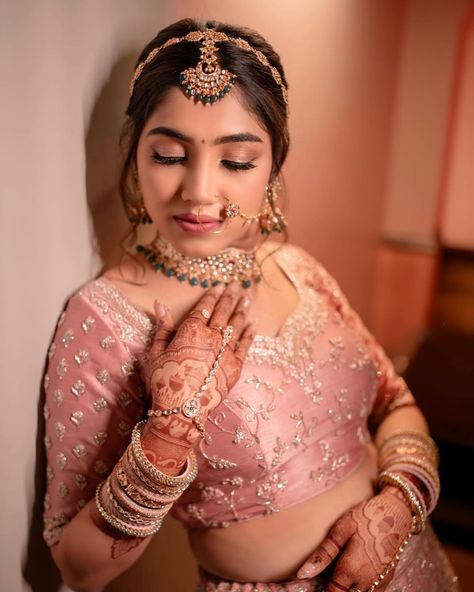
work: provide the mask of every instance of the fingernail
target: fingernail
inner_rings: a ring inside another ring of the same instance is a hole
[[[226,285],[221,283],[214,287],[215,294],[216,292],[218,295],[223,293],[225,289]]]
[[[250,304],[250,299],[247,295],[242,298],[241,303],[243,308],[248,308]]]
[[[307,578],[316,575],[317,571],[316,567],[312,564],[311,563],[307,563],[300,568],[297,573],[297,577],[300,578]]]
[[[165,315],[165,309],[162,303],[155,303],[155,310],[158,317],[159,318],[163,318]]]

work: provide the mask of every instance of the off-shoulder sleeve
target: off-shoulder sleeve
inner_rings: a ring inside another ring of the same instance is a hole
[[[58,543],[64,527],[94,494],[96,485],[107,476],[129,442],[133,425],[143,417],[144,397],[143,387],[133,364],[134,356],[110,315],[104,314],[104,310],[92,303],[79,292],[70,299],[59,320],[48,354],[49,360],[44,378],[45,400],[44,410],[47,465],[47,489],[44,502],[44,539],[49,546]]]
[[[300,262],[301,272],[317,291],[327,294],[332,304],[344,320],[347,325],[354,328],[366,343],[378,367],[377,374],[378,382],[376,394],[369,418],[369,427],[375,431],[386,415],[398,407],[416,404],[415,399],[404,379],[396,371],[392,362],[374,336],[367,328],[360,317],[349,303],[347,298],[343,293],[338,283],[319,262],[301,248],[292,246]]]

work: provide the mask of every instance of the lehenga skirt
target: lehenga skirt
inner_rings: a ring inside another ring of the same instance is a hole
[[[395,570],[394,576],[385,592],[460,592],[458,580],[448,559],[430,525],[428,523],[426,529],[419,535],[413,536],[406,547]],[[324,572],[319,576],[303,580],[295,579],[277,582],[243,582],[226,580],[208,572],[199,565],[199,580],[197,592],[323,592],[330,581],[330,575]]]

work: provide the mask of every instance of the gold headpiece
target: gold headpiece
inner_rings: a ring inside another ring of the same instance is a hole
[[[216,54],[218,50],[215,43],[225,41],[232,43],[241,49],[253,53],[261,63],[269,69],[276,84],[280,87],[284,101],[288,108],[288,93],[278,70],[272,65],[261,51],[254,48],[244,39],[230,37],[226,34],[212,29],[207,29],[203,31],[193,31],[184,36],[172,38],[160,46],[151,50],[145,60],[138,65],[130,84],[130,97],[133,93],[135,83],[145,68],[156,56],[159,52],[173,45],[183,42],[203,42],[200,48],[201,57],[195,68],[188,68],[180,73],[180,82],[185,87],[185,91],[188,96],[204,103],[213,103],[227,94],[231,89],[237,76],[227,70],[220,68]]]

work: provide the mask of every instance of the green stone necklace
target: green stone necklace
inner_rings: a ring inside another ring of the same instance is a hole
[[[211,256],[202,258],[182,255],[165,239],[161,236],[157,236],[153,242],[148,245],[136,245],[136,251],[143,254],[154,269],[163,273],[168,277],[175,277],[181,282],[186,282],[193,286],[199,286],[206,288],[220,284],[227,284],[234,280],[239,282],[245,288],[249,288],[253,282],[258,283],[261,279],[261,273],[260,266],[256,259],[256,250],[246,251],[231,247]]]

